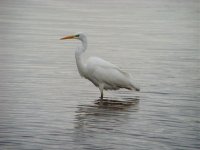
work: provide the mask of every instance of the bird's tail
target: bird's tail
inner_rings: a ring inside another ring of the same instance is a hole
[[[140,88],[133,85],[132,84],[132,89],[136,91],[140,91]]]
[[[132,75],[131,77],[131,89],[136,91],[140,91],[140,89],[137,85],[133,79]]]

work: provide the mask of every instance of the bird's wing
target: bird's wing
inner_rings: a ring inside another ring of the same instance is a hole
[[[118,67],[113,64],[112,64],[109,62],[97,57],[90,57],[87,62],[88,78],[94,82],[97,83],[103,83],[111,88],[112,87],[113,89],[117,89],[121,87],[122,88],[130,88],[131,84],[130,79],[131,81],[131,75],[123,71]]]
[[[117,66],[109,62],[97,57],[90,57],[87,62],[86,64],[88,69],[93,72],[94,71],[98,68],[100,67],[101,68],[108,69],[112,69],[117,70],[124,75],[128,77],[132,76],[126,72],[125,72],[122,70]]]

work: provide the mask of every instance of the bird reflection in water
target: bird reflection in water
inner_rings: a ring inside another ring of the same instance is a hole
[[[95,101],[95,103],[98,107],[102,108],[113,109],[126,109],[130,107],[135,106],[137,105],[139,101],[139,97],[135,97],[137,98],[124,98],[124,100],[116,100],[109,98],[99,99]]]
[[[109,98],[107,98],[95,100],[93,104],[89,105],[79,105],[78,109],[76,113],[74,124],[74,141],[77,145],[82,147],[84,149],[104,149],[108,148],[109,150],[109,146],[99,144],[99,140],[101,140],[107,138],[108,134],[108,133],[112,135],[112,134],[116,135],[116,132],[127,127],[124,127],[130,123],[130,121],[134,115],[134,112],[137,112],[139,108],[139,99],[138,97],[136,98],[128,98],[118,101],[120,100],[116,100]]]
[[[89,118],[89,116],[108,116],[113,117],[117,115],[117,114],[121,115],[119,114],[134,112],[138,111],[139,107],[138,108],[139,101],[139,97],[134,97],[136,98],[123,98],[123,100],[116,100],[111,98],[107,98],[95,100],[93,104],[89,105],[79,105],[78,109],[76,112],[76,121],[80,121],[80,117],[81,118],[85,117],[85,119]],[[112,115],[115,114],[114,116]],[[96,119],[98,119],[97,117]]]

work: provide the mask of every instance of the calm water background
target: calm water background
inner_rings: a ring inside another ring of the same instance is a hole
[[[139,149],[145,150],[200,149],[200,72],[200,55],[199,36],[200,32],[199,21],[200,5],[198,0],[111,0],[92,1],[86,0],[51,0],[47,1],[31,0],[0,0],[0,149],[4,150],[43,149],[89,149],[93,150],[108,149],[128,150]],[[128,107],[123,106],[119,109],[100,107],[94,103],[100,95],[99,90],[86,80],[82,79],[77,72],[74,56],[74,51],[80,43],[76,41],[60,41],[59,38],[72,33],[81,31],[87,34],[89,46],[85,57],[93,55],[109,60],[135,76],[135,82],[141,87],[141,93],[136,93],[124,90],[104,93],[109,100],[127,100],[138,98],[139,102]]]

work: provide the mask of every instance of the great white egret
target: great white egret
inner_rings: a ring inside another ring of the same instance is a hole
[[[77,33],[77,34],[66,36],[62,38],[61,39],[61,40],[70,39],[77,39],[81,41],[82,42],[82,46],[78,48],[75,52],[75,55],[77,67],[79,72],[82,77],[84,77],[89,80],[97,87],[98,87],[101,93],[101,99],[103,99],[103,90],[117,90],[121,88],[125,88],[126,89],[139,91],[140,89],[133,85],[133,79],[131,75],[121,70],[120,68],[113,64],[100,58],[96,57],[90,57],[85,64],[83,61],[82,56],[82,54],[86,51],[87,47],[87,40],[86,36],[82,33]]]

